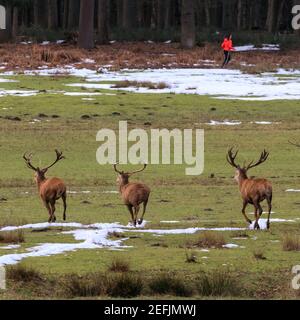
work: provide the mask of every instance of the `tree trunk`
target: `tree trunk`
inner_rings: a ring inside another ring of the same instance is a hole
[[[137,25],[137,4],[136,0],[123,0],[123,6],[122,11],[123,14],[122,25],[124,29],[131,29],[136,27]]]
[[[210,0],[205,0],[204,3],[205,20],[205,23],[206,27],[210,27],[211,26],[210,11]]]
[[[277,25],[276,21],[277,17],[278,1],[276,0],[268,0],[268,13],[266,25],[267,31],[270,32],[274,33],[276,30],[276,25]]]
[[[79,0],[70,0],[69,2],[69,6],[68,23],[68,29],[71,30],[78,27],[79,20],[79,16],[80,6]]]
[[[243,0],[238,0],[237,13],[237,29],[239,32],[242,28],[243,23],[242,22],[243,14],[242,9],[243,11]]]
[[[48,0],[48,29],[52,29],[50,30],[57,29],[58,27],[58,5],[57,0]]]
[[[164,29],[169,29],[170,27],[170,18],[171,4],[171,0],[165,0],[164,3],[165,1],[164,16]]]
[[[194,0],[182,0],[182,4],[181,25],[181,46],[184,48],[193,48],[195,45],[195,37],[196,39],[195,30],[195,19],[194,4]]]
[[[15,39],[17,37],[18,33],[18,22],[19,14],[19,10],[17,6],[16,6],[14,7],[13,8],[12,28],[12,37]]]
[[[98,0],[98,36],[97,40],[98,44],[107,44],[109,39],[108,20],[108,0]]]
[[[163,30],[164,29],[165,21],[164,13],[165,7],[165,0],[158,0],[157,11],[157,27],[159,30]]]
[[[123,26],[123,0],[116,0],[117,12],[117,27],[119,27],[119,28]]]
[[[80,48],[89,49],[95,48],[94,47],[94,17],[95,1],[93,0],[81,0],[80,11],[79,35],[78,44]]]
[[[63,29],[67,29],[68,25],[68,21],[69,7],[69,0],[64,0],[63,15],[63,21],[62,23]]]

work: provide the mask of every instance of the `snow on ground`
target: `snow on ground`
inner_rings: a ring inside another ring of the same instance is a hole
[[[235,51],[239,52],[250,51],[278,51],[280,50],[280,46],[277,44],[264,44],[260,47],[255,47],[254,45],[250,44],[242,46],[237,46],[235,47]]]
[[[287,219],[273,218],[275,219],[270,219],[270,223],[279,222],[296,222],[295,220]],[[265,230],[263,229],[267,229],[267,219],[259,219],[259,223],[260,229]],[[254,228],[255,221],[253,221],[251,225],[249,227],[250,230],[253,230]]]
[[[130,81],[160,83],[162,82],[167,84],[169,88],[159,89],[137,88],[133,86],[121,89],[132,92],[147,93],[167,93],[207,95],[214,96],[219,99],[264,100],[289,99],[300,99],[300,77],[296,77],[280,79],[281,70],[275,73],[265,73],[257,75],[243,73],[239,70],[209,69],[148,69],[139,71],[135,70],[115,72],[109,72],[101,74],[93,73],[88,73],[84,76],[87,83],[70,84],[69,86],[82,87],[89,89],[102,89],[121,90],[113,87],[113,84],[98,83],[100,82],[121,81]],[[295,75],[298,73],[291,70],[291,75]]]
[[[75,243],[43,243],[33,247],[27,248],[25,252],[4,255],[0,256],[0,265],[6,265],[15,264],[27,257],[39,257],[56,255],[81,249],[98,249],[105,248],[111,250],[120,250],[128,248],[124,243],[128,238],[125,237],[120,239],[114,240],[109,238],[109,235],[114,232],[123,234],[127,232],[142,233],[151,233],[153,236],[194,234],[198,232],[207,231],[231,231],[246,230],[246,228],[237,228],[227,227],[211,228],[197,227],[181,229],[147,229],[146,227],[147,221],[144,221],[142,225],[136,228],[130,224],[126,226],[124,226],[117,222],[115,223],[97,223],[89,225],[82,225],[84,224],[74,222],[70,223],[44,223],[28,224],[21,226],[8,226],[0,229],[0,231],[11,231],[25,229],[43,230],[52,227],[57,227],[70,228],[71,230],[62,232],[62,234],[71,234],[77,242]],[[295,220],[277,219],[271,219],[271,222],[295,222]],[[260,219],[259,222],[261,229],[266,229],[266,219]],[[228,244],[223,247],[230,248],[236,248],[240,246],[234,244]],[[20,246],[8,245],[6,249],[17,249]],[[254,224],[252,224],[249,229],[253,229]],[[6,247],[0,247],[0,249],[4,249]]]
[[[286,192],[300,192],[300,190],[298,189],[287,189]]]
[[[278,69],[275,73],[249,74],[245,74],[238,70],[209,68],[207,69],[160,69],[130,70],[126,69],[116,72],[112,72],[101,69],[99,72],[85,68],[79,69],[72,65],[68,65],[60,68],[49,68],[45,66],[36,70],[30,70],[24,71],[24,75],[38,75],[43,76],[64,75],[64,74],[81,78],[85,78],[86,83],[66,84],[68,86],[92,89],[121,90],[118,88],[113,88],[114,84],[108,84],[102,82],[130,81],[160,83],[166,83],[169,88],[159,89],[137,88],[133,86],[121,89],[132,92],[147,93],[167,93],[208,95],[220,99],[232,99],[262,101],[281,99],[300,99],[300,70],[290,70]],[[38,93],[34,91],[18,92],[6,90],[1,90],[0,95],[26,95],[30,96]],[[88,93],[74,93],[66,92],[65,95],[93,95]],[[10,71],[1,75],[14,75]],[[13,81],[0,78],[0,82]]]
[[[212,126],[226,125],[229,126],[234,126],[239,125],[242,123],[239,121],[235,120],[229,121],[231,120],[218,121],[214,120],[210,120],[210,122],[206,124]]]

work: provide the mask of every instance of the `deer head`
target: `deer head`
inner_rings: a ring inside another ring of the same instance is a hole
[[[130,177],[134,174],[141,172],[145,170],[147,166],[147,164],[144,164],[143,168],[132,172],[127,172],[121,171],[117,169],[117,164],[115,164],[114,167],[115,172],[118,173],[117,182],[118,185],[120,186],[125,185],[129,183],[129,177]]]
[[[56,156],[56,160],[50,165],[44,168],[34,167],[31,162],[32,158],[32,153],[31,153],[27,156],[26,152],[23,156],[23,160],[24,159],[27,166],[29,168],[35,171],[35,180],[37,183],[42,181],[46,179],[45,176],[45,175],[49,168],[53,167],[56,163],[65,158],[62,154],[62,152],[60,152],[57,150],[55,150]]]
[[[236,168],[235,179],[238,183],[241,179],[247,179],[247,172],[248,170],[257,166],[263,163],[268,159],[269,153],[265,150],[264,149],[258,161],[254,162],[255,161],[251,161],[248,165],[244,164],[244,166],[241,166],[235,162],[237,156],[239,151],[234,152],[233,147],[229,150],[226,158],[228,163],[235,168]]]

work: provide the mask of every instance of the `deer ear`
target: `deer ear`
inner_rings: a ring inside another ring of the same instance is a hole
[[[45,169],[39,170],[39,171],[44,174],[48,171],[48,168],[43,168]]]

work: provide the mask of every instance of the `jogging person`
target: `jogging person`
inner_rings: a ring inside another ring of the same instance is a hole
[[[223,42],[221,46],[223,48],[224,52],[224,61],[222,65],[222,68],[227,65],[230,61],[231,60],[231,56],[230,52],[235,50],[233,46],[232,39],[232,34],[229,34],[229,35],[225,37]]]

